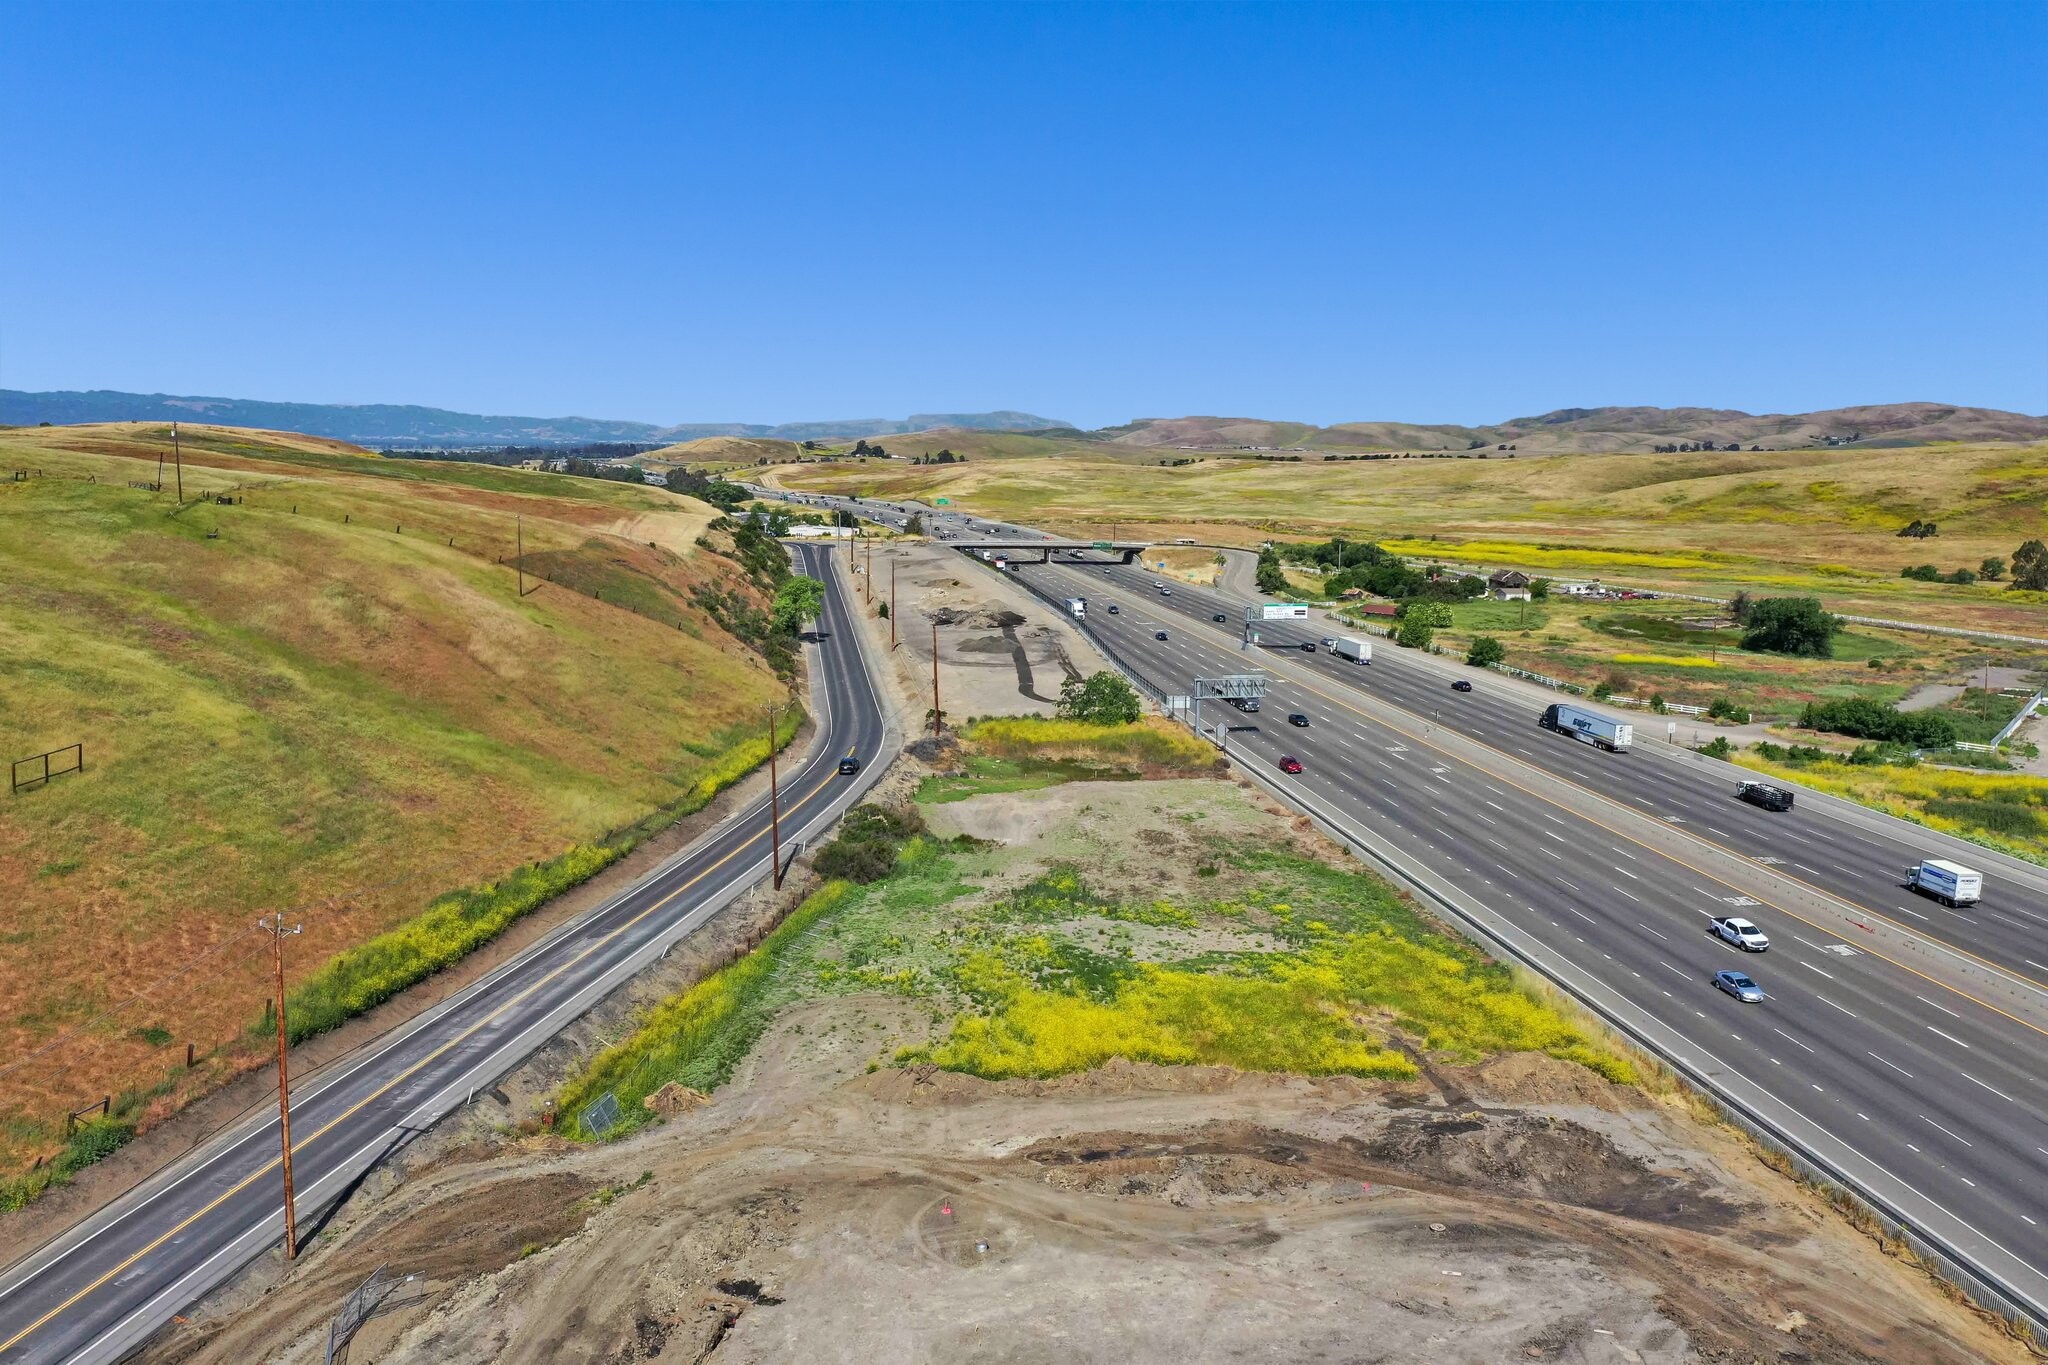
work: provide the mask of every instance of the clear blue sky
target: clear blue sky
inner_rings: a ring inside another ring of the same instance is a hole
[[[5,5],[0,8],[0,387],[97,388],[333,402],[410,402],[506,414],[765,422],[1013,407],[1089,425],[1178,414],[1485,422],[1572,404],[1699,404],[1767,412],[1922,398],[2048,413],[2048,5],[1654,5],[700,8],[650,5]]]

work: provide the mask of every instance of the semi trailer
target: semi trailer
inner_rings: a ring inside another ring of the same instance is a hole
[[[1358,664],[1369,664],[1372,656],[1372,647],[1369,641],[1352,637],[1340,637],[1333,640],[1329,647],[1330,653],[1337,657],[1349,659]]]
[[[1547,707],[1540,720],[1541,726],[1611,752],[1625,751],[1632,745],[1633,729],[1630,723],[1616,721],[1587,709],[1559,703]]]

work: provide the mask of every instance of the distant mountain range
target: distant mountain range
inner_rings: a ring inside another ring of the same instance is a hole
[[[1488,426],[1422,425],[1393,422],[1350,422],[1327,427],[1240,418],[1192,417],[1141,420],[1091,434],[1115,444],[1162,448],[1352,450],[1457,450],[1513,444],[1519,453],[1651,451],[1661,446],[1701,444],[1804,448],[1832,443],[1871,448],[1907,446],[1949,441],[2048,441],[2048,419],[2000,410],[1917,402],[1852,407],[1798,414],[1753,415],[1740,410],[1638,407],[1567,408]]]
[[[1080,431],[1054,419],[1014,411],[914,414],[902,419],[873,418],[779,424],[691,423],[672,425],[575,417],[486,416],[418,406],[309,404],[100,391],[36,393],[0,389],[0,425],[183,421],[290,431],[389,448],[498,445],[568,445],[597,442],[677,443],[712,437],[834,442],[937,430],[1019,433],[1120,446],[1209,450],[1461,450],[1512,444],[1519,453],[1646,451],[1673,445],[1812,447],[1831,443],[1876,448],[1954,441],[2048,441],[2048,418],[1990,409],[1920,402],[1852,407],[1807,413],[1757,415],[1729,409],[1632,407],[1567,408],[1483,427],[1354,421],[1327,426],[1248,418],[1209,417],[1149,418],[1093,431]]]
[[[160,422],[181,421],[298,432],[380,447],[420,447],[494,445],[566,445],[597,442],[668,443],[713,436],[735,436],[796,441],[875,437],[943,427],[1003,431],[1043,429],[1065,425],[1055,420],[1019,412],[915,414],[903,419],[874,418],[780,424],[697,423],[668,426],[644,422],[568,417],[546,418],[473,414],[409,405],[334,405],[100,391],[29,392],[0,389],[0,425],[25,425],[133,421]]]

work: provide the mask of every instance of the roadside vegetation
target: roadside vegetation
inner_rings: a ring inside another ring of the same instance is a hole
[[[1783,746],[1766,743],[1725,755],[1738,764],[1826,792],[2048,866],[2048,779],[2019,774],[1965,772],[1908,760],[1887,762],[1873,749],[1863,751],[1863,762],[1811,747]]]
[[[65,1141],[66,1113],[107,1100],[103,1126],[144,1128],[265,1057],[248,1032],[269,989],[269,950],[250,929],[256,915],[281,909],[306,928],[286,954],[294,1034],[305,1037],[432,974],[746,772],[764,749],[759,705],[789,696],[763,644],[777,633],[764,553],[714,509],[650,486],[448,461],[384,459],[334,441],[198,427],[181,432],[183,504],[167,428],[127,425],[0,431],[0,453],[29,476],[0,488],[0,710],[15,758],[82,742],[85,768],[0,805],[0,1060],[26,1061],[0,1073],[0,1173],[71,1168],[106,1138]],[[697,602],[713,593],[765,622],[759,643],[729,632]],[[516,551],[524,547],[527,595],[519,596]]]
[[[646,1099],[671,1083],[702,1091],[723,1083],[780,1009],[803,1000],[871,993],[913,1001],[931,1018],[930,1040],[874,1065],[931,1064],[992,1079],[1058,1076],[1116,1059],[1391,1079],[1413,1078],[1425,1056],[1465,1064],[1507,1051],[1539,1051],[1627,1084],[1637,1079],[1631,1061],[1462,941],[1436,927],[1382,881],[1321,860],[1235,787],[1212,781],[1176,779],[1089,787],[1027,837],[1004,843],[926,830],[926,820],[954,808],[951,790],[927,787],[916,807],[892,812],[863,807],[819,860],[841,871],[873,872],[878,849],[891,857],[881,876],[826,881],[753,953],[648,1013],[638,1027],[564,1087],[557,1102],[568,1136],[585,1137],[577,1117],[608,1092],[620,1103],[613,1136],[654,1119]],[[1108,825],[1127,832],[1107,844],[1090,832]]]

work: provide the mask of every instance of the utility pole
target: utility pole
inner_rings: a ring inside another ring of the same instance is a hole
[[[302,933],[303,925],[295,925],[286,930],[281,912],[270,918],[266,926],[273,937],[276,1037],[285,1241],[284,1251],[287,1261],[295,1259],[297,1250],[295,1200],[292,1164],[287,1046],[287,1029],[282,948],[284,937]]]
[[[938,624],[935,618],[932,624],[933,678],[934,696],[933,721],[934,738],[940,736],[942,711],[940,697],[939,657],[938,652]]]
[[[777,769],[777,748],[776,707],[766,707],[769,717],[768,736],[770,744],[771,790],[771,826],[773,869],[773,889],[780,890],[783,882],[783,867],[780,855],[779,826],[779,775]]]
[[[864,538],[865,542],[864,554],[865,558],[864,579],[864,601],[871,604],[872,600],[872,547],[873,541],[871,537]]]
[[[888,605],[891,629],[891,646],[892,652],[897,646],[897,613],[895,584],[896,576],[896,562],[892,559],[890,564],[891,574],[891,580]]]
[[[174,457],[176,469],[177,491],[177,501],[182,506],[183,499],[182,490],[182,468],[181,447],[178,422],[173,421]]]
[[[523,514],[519,514],[516,518],[516,540],[515,559],[518,575],[518,595],[523,598],[526,594],[523,576]]]

